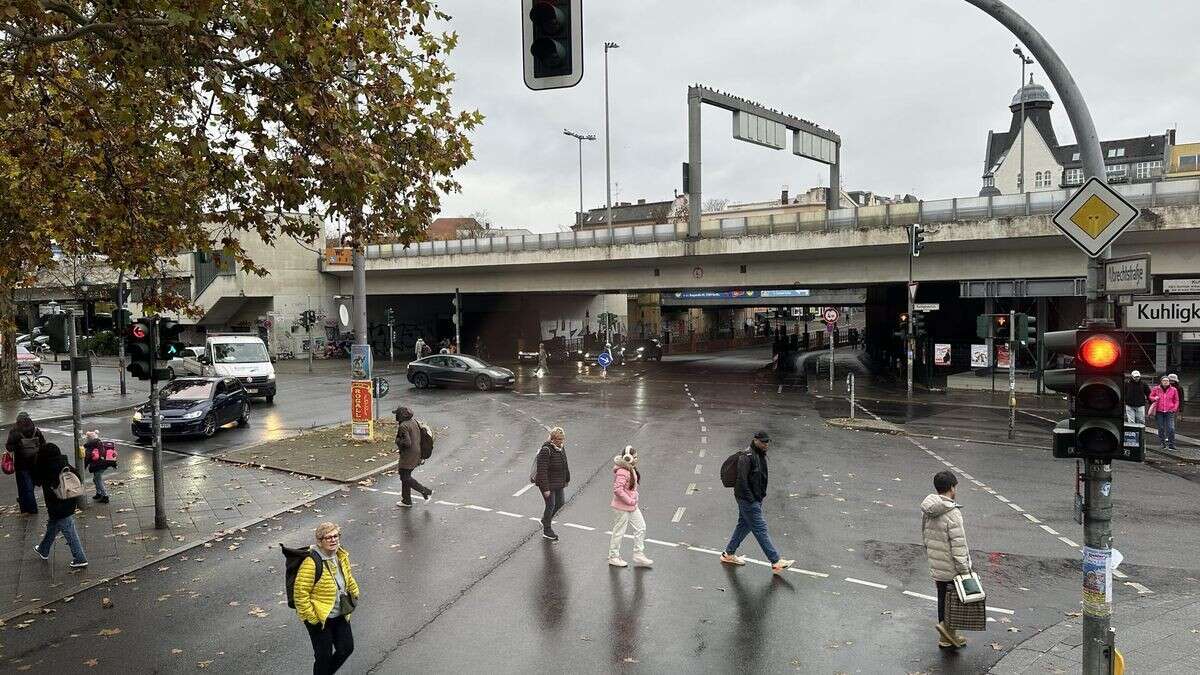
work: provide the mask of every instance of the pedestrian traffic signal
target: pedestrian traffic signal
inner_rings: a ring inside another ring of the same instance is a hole
[[[127,370],[135,378],[141,380],[147,380],[151,379],[154,363],[154,352],[152,346],[152,335],[154,319],[150,317],[142,317],[132,324],[126,337],[126,352],[130,360]]]
[[[125,335],[131,327],[132,321],[132,314],[130,310],[126,309],[115,309],[113,313],[114,330],[121,335]]]
[[[452,308],[452,314],[451,319],[456,328],[459,324],[459,313],[460,309],[459,302],[459,297],[457,291],[451,300]]]
[[[924,237],[925,227],[919,224],[914,224],[910,226],[910,250],[912,257],[919,257],[921,251],[925,245]]]
[[[1011,339],[1011,329],[1009,316],[1006,314],[998,314],[991,317],[993,329],[993,338],[1008,341]]]
[[[1144,451],[1143,425],[1125,422],[1123,394],[1125,356],[1125,334],[1108,325],[1092,325],[1086,328],[1044,334],[1046,349],[1051,352],[1073,357],[1074,368],[1045,371],[1044,383],[1047,388],[1069,394],[1072,405],[1070,419],[1060,422],[1053,433],[1055,457],[1068,458],[1116,459],[1142,462]]]
[[[914,312],[912,316],[913,330],[914,335],[919,338],[925,337],[927,334],[926,317],[924,313],[920,312]]]
[[[572,87],[581,80],[583,72],[582,0],[522,0],[524,82],[527,87],[535,90]]]
[[[1016,314],[1016,323],[1017,339],[1023,344],[1028,344],[1036,341],[1037,331],[1037,324],[1036,326],[1037,317],[1026,314]]]
[[[386,308],[386,324],[390,326],[394,325],[394,309],[390,307]]]
[[[68,315],[64,313],[48,315],[44,325],[45,332],[48,337],[48,343],[52,351],[56,353],[69,353],[70,349],[68,333],[67,327]]]
[[[902,340],[908,339],[908,327],[909,317],[907,313],[902,313],[900,316],[898,328],[894,333],[894,336]]]
[[[158,360],[166,361],[182,355],[186,346],[178,337],[185,327],[172,319],[164,318],[158,318]]]

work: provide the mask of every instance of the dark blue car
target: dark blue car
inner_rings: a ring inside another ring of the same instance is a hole
[[[240,426],[248,425],[249,409],[249,398],[241,382],[236,378],[200,377],[185,377],[173,380],[160,388],[160,427],[163,436],[176,436],[195,435],[212,437],[220,427],[235,422]],[[134,410],[131,426],[132,434],[140,441],[152,437],[151,416],[151,404],[147,402]]]

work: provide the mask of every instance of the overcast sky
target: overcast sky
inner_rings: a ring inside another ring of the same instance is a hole
[[[1010,117],[1007,107],[1021,77],[1012,34],[964,0],[760,0],[753,2],[706,0],[584,0],[585,72],[582,83],[571,89],[533,92],[522,84],[519,0],[440,0],[462,41],[449,60],[458,77],[453,97],[456,107],[479,109],[487,118],[473,136],[476,159],[458,173],[463,192],[445,197],[442,215],[458,217],[485,210],[496,226],[548,231],[571,224],[579,200],[577,141],[561,134],[564,127],[599,137],[583,146],[584,208],[604,206],[603,41],[621,44],[609,54],[613,201],[666,200],[681,186],[680,165],[687,153],[686,89],[697,81],[836,130],[842,139],[842,186],[888,194],[911,193],[927,199],[978,194],[987,130],[1006,130]],[[1200,61],[1195,31],[1200,22],[1200,3],[1195,0],[1009,0],[1011,5],[1042,32],[1075,75],[1103,139],[1147,135],[1178,127],[1178,142],[1200,141]],[[826,166],[792,155],[732,140],[729,112],[703,107],[704,196],[749,201],[775,198],[784,184],[794,193],[829,180]],[[1074,137],[1053,90],[1055,130],[1063,143]],[[1034,79],[1050,86],[1035,63]]]

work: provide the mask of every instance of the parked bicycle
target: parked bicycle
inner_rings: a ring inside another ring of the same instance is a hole
[[[36,375],[22,373],[19,378],[19,384],[21,389],[21,393],[24,398],[35,398],[46,395],[52,390],[54,385],[52,379],[45,375]]]

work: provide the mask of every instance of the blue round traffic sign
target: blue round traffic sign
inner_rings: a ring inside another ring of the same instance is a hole
[[[611,355],[608,351],[605,351],[600,353],[597,357],[597,363],[601,368],[606,368],[612,363],[613,359]]]

